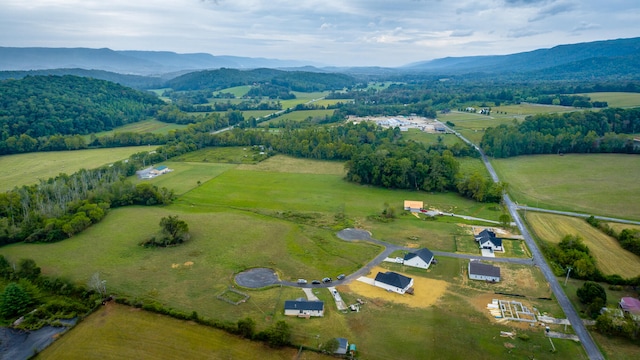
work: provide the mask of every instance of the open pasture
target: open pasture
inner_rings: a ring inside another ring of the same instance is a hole
[[[640,220],[640,181],[640,158],[636,155],[614,154],[565,154],[564,156],[548,155],[525,156],[503,159],[492,159],[492,163],[501,179],[509,185],[509,191],[513,200],[529,206],[581,212],[590,214]]]
[[[39,178],[45,180],[51,177],[55,177],[61,173],[71,174],[81,169],[91,169],[125,159],[135,153],[148,150],[149,146],[140,146],[136,147],[128,147],[66,151],[42,152],[0,156],[0,166],[3,170],[0,175],[0,191],[10,191],[13,187],[37,183]]]
[[[277,288],[261,291],[249,291],[251,297],[247,303],[235,306],[216,299],[216,295],[234,284],[232,275],[252,267],[264,267],[274,269],[282,280],[293,281],[299,278],[315,279],[342,273],[349,274],[360,268],[382,250],[378,246],[362,243],[352,243],[339,240],[332,231],[293,223],[251,213],[218,208],[213,204],[208,206],[128,207],[111,210],[107,217],[81,234],[57,243],[43,244],[15,244],[1,248],[0,253],[12,261],[17,261],[22,258],[33,258],[46,274],[64,277],[84,285],[96,271],[106,280],[109,291],[134,298],[152,299],[168,306],[185,311],[195,310],[204,316],[235,321],[241,317],[250,316],[257,320],[273,315],[275,306],[280,306],[278,299],[297,289]],[[169,215],[176,215],[190,226],[191,240],[179,246],[168,248],[143,248],[140,243],[158,232],[160,219]]]
[[[592,101],[606,101],[609,108],[618,107],[624,108],[629,107],[640,107],[640,93],[615,92],[597,92],[593,93],[578,94],[583,95],[590,97]]]
[[[162,187],[173,190],[175,195],[181,195],[204,183],[237,165],[230,164],[208,163],[176,162],[167,162],[166,165],[173,171],[151,179],[137,179],[138,182],[148,182],[161,188]]]
[[[249,341],[214,328],[151,313],[122,305],[111,303],[92,314],[38,355],[38,359],[197,359],[293,359],[296,355],[298,350],[289,348],[278,349],[270,348],[262,343]],[[299,359],[323,359],[329,357],[313,352],[303,351]]]
[[[183,129],[187,127],[187,125],[183,125],[172,123],[168,123],[162,122],[154,119],[151,119],[125,125],[112,130],[103,132],[95,133],[96,136],[99,137],[110,135],[117,133],[131,132],[132,133],[143,133],[166,134],[172,130]],[[89,139],[88,135],[86,138]]]
[[[609,275],[614,274],[618,274],[625,278],[634,277],[640,275],[640,257],[630,252],[623,249],[615,239],[606,235],[597,229],[591,226],[583,219],[544,213],[527,212],[526,219],[534,233],[542,240],[554,243],[559,243],[565,235],[579,235],[589,248],[591,253],[596,259],[598,268],[605,274]]]
[[[271,172],[294,173],[317,174],[328,174],[344,176],[346,174],[344,166],[344,162],[338,161],[329,161],[321,160],[303,159],[282,155],[276,155],[256,164],[241,165],[236,169],[243,170]]]
[[[300,92],[295,91],[291,92],[297,97],[295,99],[283,100],[280,101],[282,105],[283,109],[292,108],[299,104],[303,104],[314,100],[322,98],[329,94],[329,91],[321,92]]]
[[[243,86],[239,86],[228,88],[213,92],[214,95],[221,93],[229,93],[233,94],[236,98],[240,98],[244,96],[248,93],[251,88],[251,85],[241,85]]]
[[[422,131],[418,129],[410,129],[405,132],[401,132],[402,139],[410,141],[414,141],[428,145],[437,145],[441,140],[441,143],[449,147],[457,143],[464,143],[458,137],[453,134],[441,134],[429,133]]]
[[[171,159],[172,162],[191,162],[214,163],[237,164],[253,164],[257,163],[265,157],[260,155],[257,147],[246,146],[248,147],[210,147],[187,153]]]

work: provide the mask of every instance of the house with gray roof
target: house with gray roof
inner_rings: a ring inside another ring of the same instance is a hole
[[[502,244],[502,239],[497,237],[496,236],[495,232],[485,229],[475,236],[475,240],[478,242],[480,249],[490,249],[493,251],[504,251]]]
[[[415,252],[406,254],[403,260],[404,265],[416,267],[424,269],[428,269],[432,262],[434,258],[434,254],[427,248],[423,248]]]
[[[500,268],[492,265],[482,263],[478,261],[471,260],[468,266],[468,270],[469,278],[475,280],[482,280],[494,282],[500,282]]]
[[[412,278],[393,272],[389,271],[384,273],[380,272],[376,275],[374,282],[374,286],[380,287],[388,291],[392,291],[401,294],[412,291],[412,287],[414,282]]]
[[[308,317],[313,316],[318,317],[322,317],[324,314],[324,305],[323,301],[311,301],[303,299],[299,299],[297,300],[289,300],[285,301],[284,310],[284,314],[288,316]]]

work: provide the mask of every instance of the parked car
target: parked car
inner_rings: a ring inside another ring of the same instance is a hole
[[[326,277],[322,279],[322,282],[327,283],[332,282],[332,279],[328,277]]]
[[[313,280],[311,283],[315,285],[320,284],[322,283],[318,280]]]
[[[307,284],[307,280],[305,279],[298,279],[297,282],[299,284]]]
[[[346,277],[345,274],[341,274],[337,276],[337,280],[342,280]]]

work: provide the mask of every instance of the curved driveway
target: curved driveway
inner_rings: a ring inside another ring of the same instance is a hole
[[[533,256],[533,261],[541,270],[545,277],[571,325],[578,336],[587,354],[590,359],[605,359],[584,325],[559,283],[532,237],[525,226],[519,214],[517,206],[506,193],[503,199],[511,215],[522,234]],[[442,124],[450,131],[454,133],[466,143],[470,145],[480,153],[484,164],[489,172],[494,182],[498,182],[499,178],[484,152],[475,145],[461,135]]]

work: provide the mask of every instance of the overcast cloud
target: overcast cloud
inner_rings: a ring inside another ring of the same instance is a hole
[[[370,66],[398,66],[413,62],[449,56],[507,54],[564,44],[640,36],[640,1],[626,0],[367,0],[43,0],[2,0],[0,4],[0,46],[25,47],[72,47],[109,48],[116,50],[163,50],[184,53],[203,52],[211,54],[305,60],[328,65]]]

